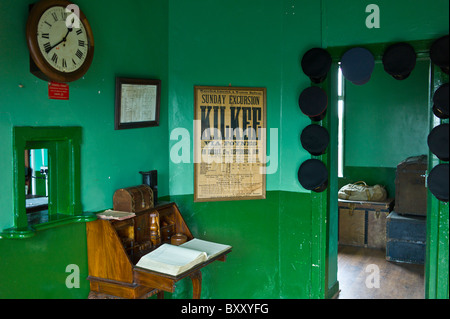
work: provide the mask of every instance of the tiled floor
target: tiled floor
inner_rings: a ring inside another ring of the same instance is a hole
[[[424,266],[411,264],[390,262],[386,261],[384,250],[347,246],[339,246],[338,255],[338,277],[340,293],[337,297],[339,299],[424,299]]]

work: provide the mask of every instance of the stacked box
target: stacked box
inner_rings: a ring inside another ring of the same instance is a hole
[[[426,217],[422,216],[404,215],[400,215],[393,210],[386,219],[386,259],[389,261],[402,262],[416,264],[424,264],[425,260],[426,246]]]
[[[391,198],[381,202],[357,201],[344,200],[338,199],[339,217],[339,244],[381,249],[385,249],[386,243],[386,218],[392,210],[394,201]]]
[[[428,162],[426,154],[421,156],[411,157],[398,164],[396,172],[395,185],[396,185],[395,204],[394,211],[399,214],[404,215],[411,215],[426,216],[427,212],[427,190],[425,180],[428,167]]]

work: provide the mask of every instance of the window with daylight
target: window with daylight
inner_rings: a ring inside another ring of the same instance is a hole
[[[339,61],[338,74],[338,90],[337,94],[338,98],[338,177],[344,177],[344,113],[345,115],[344,108],[345,104],[344,91],[345,93],[344,87],[344,83],[345,83]]]

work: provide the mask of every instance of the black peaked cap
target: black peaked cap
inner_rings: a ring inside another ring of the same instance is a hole
[[[436,116],[442,119],[446,119],[449,118],[449,85],[450,84],[446,83],[442,85],[441,85],[435,92],[433,96],[433,111]]]
[[[449,74],[449,36],[447,35],[438,39],[434,42],[433,43],[430,49],[430,57],[431,61],[442,69],[445,73]]]
[[[298,179],[300,183],[305,189],[314,191],[315,192],[321,192],[325,190],[328,184],[328,171],[324,163],[319,160],[315,159],[309,159],[302,163],[299,169],[298,174]]]
[[[319,156],[324,154],[329,144],[330,137],[327,129],[319,125],[315,124],[311,124],[306,127],[302,132],[300,137],[301,143],[304,149],[308,151],[311,155],[315,156]]]
[[[325,91],[319,87],[311,86],[302,91],[302,93],[300,94],[298,103],[301,110],[304,114],[310,117],[314,117],[320,115],[326,111],[328,103],[328,99],[327,95]]]
[[[440,164],[434,167],[431,171],[428,176],[427,181],[428,188],[433,195],[439,200],[445,202],[449,202],[449,164],[448,163],[444,164]]]
[[[313,48],[306,52],[303,57],[301,63],[302,69],[305,74],[310,78],[312,82],[316,83],[320,83],[324,81],[330,69],[332,63],[332,59],[329,53],[325,50],[321,48]]]
[[[445,123],[437,126],[429,133],[427,141],[430,151],[440,159],[444,161],[449,161],[449,124]]]
[[[416,66],[416,54],[413,47],[407,43],[397,43],[390,46],[385,52],[382,59],[383,65],[386,72],[398,80],[402,80],[407,78]]]

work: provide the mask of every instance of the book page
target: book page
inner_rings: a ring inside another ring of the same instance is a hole
[[[190,249],[168,244],[163,244],[158,248],[142,257],[135,266],[173,275],[176,275],[188,269],[201,262],[206,260],[206,253]]]
[[[228,249],[232,247],[231,246],[207,241],[195,238],[181,245],[180,246],[180,247],[187,248],[195,250],[202,251],[206,253],[208,259],[212,258],[218,255]]]
[[[110,210],[105,210],[104,212],[100,213],[97,214],[97,217],[101,219],[110,219],[121,220],[133,217],[135,216],[135,213],[129,212],[118,211]]]

